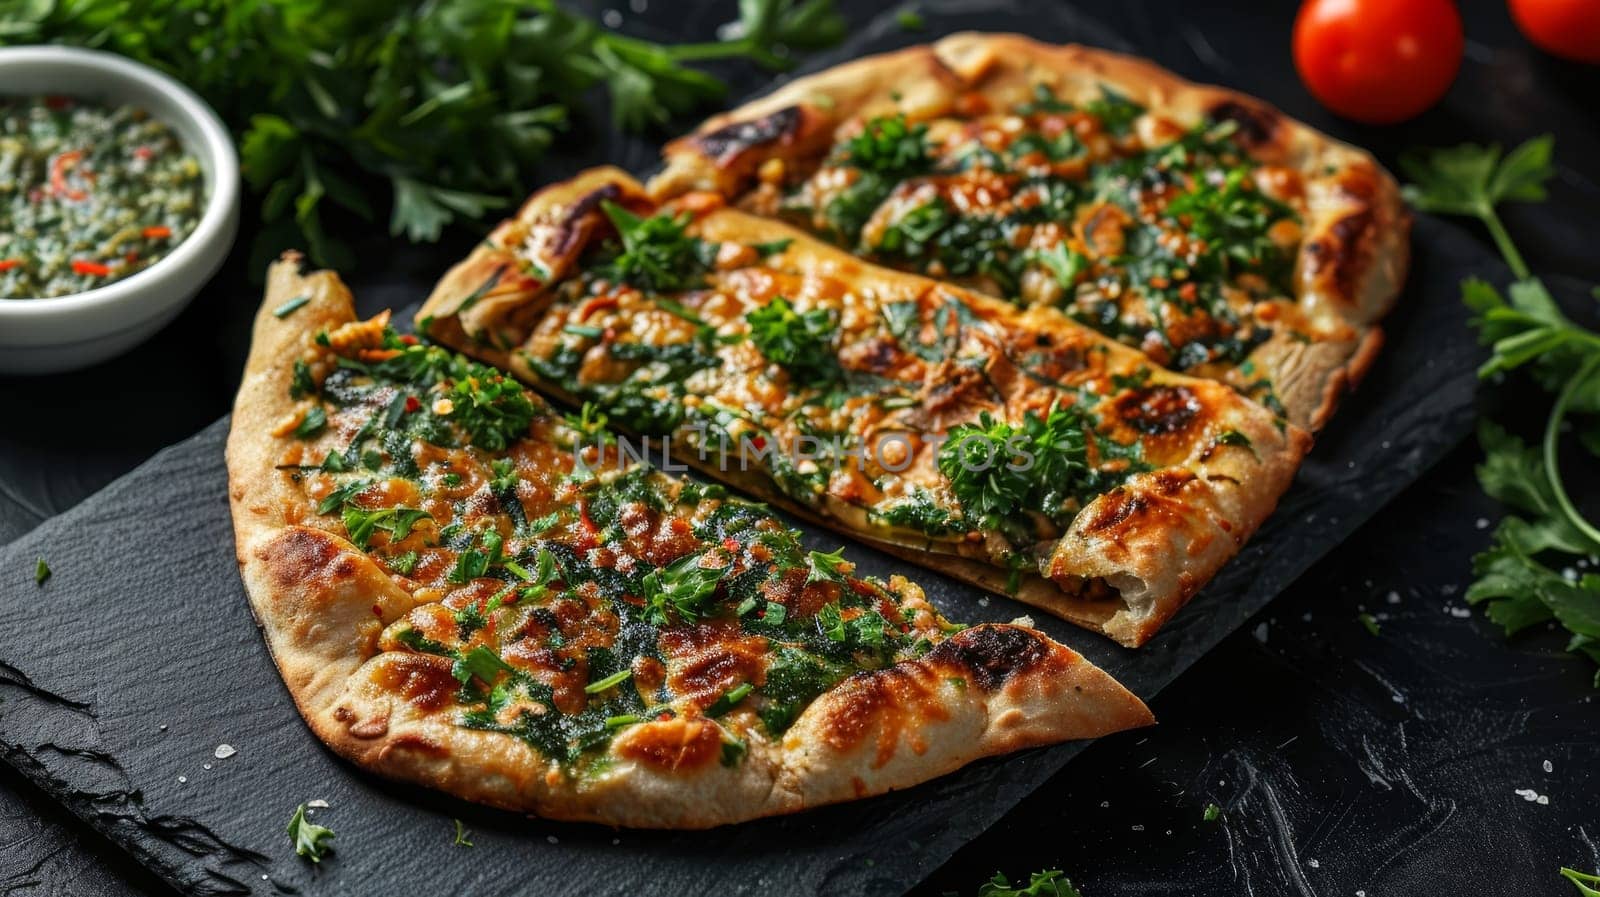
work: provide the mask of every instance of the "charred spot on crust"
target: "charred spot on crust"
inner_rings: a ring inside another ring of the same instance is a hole
[[[1272,143],[1280,122],[1279,114],[1269,108],[1245,104],[1235,100],[1225,100],[1211,107],[1209,114],[1210,119],[1217,122],[1230,121],[1236,124],[1241,142],[1248,148],[1259,148]]]
[[[1353,288],[1353,282],[1359,271],[1364,239],[1372,224],[1373,214],[1370,207],[1363,207],[1332,222],[1323,235],[1305,246],[1307,268],[1314,274],[1328,273],[1341,296],[1349,296]]]
[[[650,723],[636,727],[617,746],[617,753],[624,758],[636,760],[646,765],[669,771],[700,768],[715,763],[721,754],[721,735],[717,725],[701,719],[675,719]]]
[[[259,551],[258,556],[265,561],[277,585],[286,590],[300,587],[309,582],[327,576],[353,573],[354,561],[343,553],[331,537],[322,532],[303,528],[288,528]]]
[[[1168,468],[1156,472],[1143,480],[1143,487],[1138,492],[1125,486],[1118,486],[1095,500],[1074,522],[1074,527],[1087,534],[1109,529],[1117,526],[1149,509],[1156,497],[1174,495],[1195,478],[1194,474],[1180,469]]]
[[[994,691],[1015,675],[1032,669],[1050,655],[1050,648],[1042,635],[1022,627],[987,625],[964,630],[934,648],[926,657],[928,662],[958,665],[966,669],[975,685],[986,691]]]
[[[582,226],[588,217],[605,201],[617,201],[622,195],[622,187],[616,183],[609,183],[584,195],[570,205],[556,227],[553,248],[556,255],[564,256],[579,248],[588,230]]]
[[[400,694],[415,706],[427,711],[436,710],[452,700],[459,685],[452,672],[450,659],[441,656],[420,654],[395,653],[387,656],[383,665],[374,672],[374,678],[386,691]]]
[[[799,106],[789,106],[757,119],[730,124],[694,138],[696,145],[706,154],[721,164],[725,164],[748,149],[780,140],[794,133],[799,127],[801,120],[801,110]]]
[[[1199,400],[1188,387],[1160,385],[1135,390],[1119,398],[1115,406],[1118,417],[1134,429],[1146,435],[1166,435],[1184,430],[1203,409]]]

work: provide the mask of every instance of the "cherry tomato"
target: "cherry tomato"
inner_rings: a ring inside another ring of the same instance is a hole
[[[1305,0],[1296,19],[1293,40],[1294,59],[1302,81],[1322,104],[1341,116],[1372,124],[1386,124],[1406,120],[1429,108],[1443,96],[1455,78],[1463,54],[1464,40],[1461,20],[1453,0]]]
[[[1600,63],[1600,0],[1509,0],[1510,12],[1518,27],[1531,42],[1549,53],[1578,62]]]

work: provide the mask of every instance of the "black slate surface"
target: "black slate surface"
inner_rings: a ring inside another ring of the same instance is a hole
[[[1092,748],[1089,756],[1066,775],[1056,777],[1052,787],[1018,809],[1009,818],[1022,821],[1002,828],[979,840],[974,847],[952,862],[941,875],[949,885],[970,888],[970,884],[997,866],[1002,864],[1015,875],[1032,867],[1065,858],[1071,868],[1084,871],[1090,882],[1098,885],[1093,894],[1144,893],[1137,873],[1117,873],[1154,856],[1153,851],[1161,849],[1174,878],[1201,866],[1215,874],[1194,879],[1196,892],[1208,890],[1207,882],[1225,892],[1234,892],[1241,884],[1246,888],[1277,883],[1298,888],[1297,879],[1285,873],[1283,878],[1253,877],[1250,870],[1255,867],[1247,859],[1254,853],[1266,854],[1282,843],[1294,844],[1296,840],[1325,833],[1324,840],[1351,839],[1360,840],[1369,825],[1382,829],[1384,822],[1352,822],[1347,812],[1342,817],[1347,824],[1326,829],[1319,823],[1329,802],[1326,794],[1313,793],[1309,788],[1289,799],[1254,803],[1254,810],[1269,811],[1276,822],[1270,826],[1242,825],[1229,829],[1227,847],[1234,888],[1225,884],[1230,880],[1214,854],[1206,853],[1173,861],[1174,851],[1170,846],[1144,843],[1141,835],[1117,837],[1115,833],[1128,826],[1106,827],[1100,820],[1107,817],[1124,822],[1128,817],[1123,806],[1148,807],[1167,793],[1153,794],[1156,783],[1136,773],[1131,758],[1137,755],[1126,740],[1114,739]],[[38,433],[0,430],[0,467],[9,468],[0,470],[0,530],[0,539],[24,530],[51,511],[66,506],[106,477],[104,471],[117,469],[122,457],[135,458],[143,452],[138,445],[182,426],[185,414],[192,419],[224,404],[242,345],[239,335],[240,309],[222,309],[198,307],[185,316],[190,326],[177,325],[156,344],[120,365],[128,376],[114,377],[129,407],[141,414],[155,413],[159,420],[145,420],[145,427],[122,433],[120,440],[87,446],[80,440],[52,435],[39,440]],[[1154,706],[1167,723],[1166,729],[1133,740],[1131,744],[1167,743],[1171,748],[1161,760],[1194,764],[1212,763],[1226,750],[1215,738],[1259,738],[1260,730],[1290,730],[1290,737],[1322,743],[1340,736],[1352,726],[1359,729],[1364,721],[1347,715],[1318,728],[1308,717],[1303,719],[1281,711],[1286,696],[1290,706],[1311,706],[1314,702],[1329,703],[1328,691],[1335,686],[1323,684],[1307,673],[1304,663],[1271,665],[1240,663],[1239,656],[1263,653],[1248,635],[1236,636],[1222,647],[1231,661],[1220,678],[1232,688],[1266,693],[1254,694],[1233,713],[1213,714],[1204,709],[1218,700],[1207,686],[1217,681],[1219,661],[1210,661],[1193,675],[1203,677],[1199,683],[1165,696]],[[1262,60],[1251,57],[1251,52],[1262,46],[1256,32],[1271,31],[1275,48],[1283,44],[1280,33],[1290,12],[1277,12],[1263,20],[1229,21],[1227,16],[1215,16],[1217,4],[1196,3],[1184,4],[1180,17],[1168,27],[1173,4],[1132,2],[1096,12],[1119,19],[1119,26],[1126,22],[1140,49],[1190,75],[1222,81],[1244,87],[1286,106],[1287,110],[1326,126],[1327,120],[1319,121],[1316,108],[1296,108],[1297,87],[1286,75],[1287,61],[1271,58]],[[1485,82],[1494,89],[1480,105],[1484,94],[1474,93],[1467,104],[1454,106],[1458,116],[1450,119],[1447,109],[1431,115],[1433,127],[1421,133],[1410,127],[1391,134],[1368,135],[1347,128],[1335,130],[1364,142],[1393,147],[1415,142],[1438,142],[1464,136],[1491,135],[1513,137],[1529,132],[1525,129],[1547,126],[1552,117],[1538,114],[1551,108],[1549,91],[1529,97],[1530,83],[1537,87],[1540,83],[1519,67],[1524,57],[1513,54],[1490,55],[1480,47],[1474,47],[1477,59],[1469,58],[1469,68],[1463,84],[1477,86]],[[102,875],[63,871],[62,876],[34,875],[44,882],[36,887],[28,885],[24,870],[15,870],[6,863],[17,855],[0,842],[0,884],[9,890],[21,882],[19,893],[100,893]],[[1081,812],[1062,812],[1063,806],[1072,807],[1084,796],[1062,783],[1077,784],[1084,775],[1128,783],[1128,788],[1117,787],[1116,795],[1120,798],[1132,791],[1132,799],[1116,802],[1116,809],[1103,808],[1100,814]],[[392,289],[384,290],[385,300],[398,304],[409,298],[403,287],[409,285],[412,291],[425,287],[433,275],[429,267],[443,264],[440,260],[420,261],[410,254],[398,254],[393,261],[408,269],[377,279]],[[1316,760],[1321,762],[1317,770],[1327,769],[1326,759],[1301,756],[1256,765],[1248,790],[1241,786],[1241,793],[1274,789],[1282,790],[1286,776],[1291,782],[1295,765],[1303,767]],[[1543,248],[1548,257],[1568,264],[1585,262],[1581,228],[1549,228],[1531,254]],[[170,373],[178,374],[192,367],[215,369],[220,360],[222,374],[176,392],[168,384],[152,387],[150,378],[139,378],[137,374],[170,364]],[[1476,655],[1467,650],[1446,650],[1441,642],[1430,642],[1423,650],[1444,651],[1439,660],[1441,665],[1502,651],[1498,637],[1479,631],[1469,646],[1478,650]],[[1530,685],[1526,676],[1503,688],[1509,702],[1514,688],[1530,689],[1564,676],[1569,695],[1574,681],[1581,683],[1587,678],[1580,666],[1551,659],[1549,675]],[[1594,183],[1578,171],[1563,171],[1563,188],[1555,203],[1580,205],[1594,198]],[[1302,581],[1302,587],[1288,600],[1302,606],[1325,596],[1319,580],[1329,572],[1322,570]],[[1275,675],[1298,680],[1310,678],[1314,684],[1294,691],[1266,686],[1255,677]],[[690,33],[723,19],[707,18],[702,10],[675,23]],[[89,396],[72,402],[53,424],[70,426],[73,412],[95,408]],[[1351,659],[1337,654],[1330,657],[1299,646],[1300,657],[1309,654],[1339,669],[1349,670]],[[175,352],[161,352],[162,341],[171,348],[194,352],[193,335],[202,334],[200,364],[192,358],[174,358]],[[1429,321],[1429,327],[1440,328],[1438,332],[1461,330],[1458,313]],[[25,403],[38,392],[25,388],[26,384],[2,384],[5,395],[19,397]],[[1459,813],[1453,817],[1454,824],[1472,831],[1495,828],[1481,820],[1471,820]],[[1056,837],[1041,838],[1038,832],[1059,834],[1061,839],[1070,839],[1074,845],[1095,845],[1091,848],[1063,851]],[[1333,561],[1328,570],[1341,570],[1362,559],[1345,550],[1339,554],[1345,566]],[[1448,695],[1413,693],[1412,698],[1419,711],[1431,699],[1449,699]],[[106,650],[124,650],[125,639],[114,631],[106,640]],[[371,845],[372,849],[392,853],[398,844],[411,845],[412,838],[403,838],[396,842]],[[1484,791],[1468,777],[1449,784],[1454,789]],[[21,513],[15,513],[6,500],[8,491],[11,497],[22,495],[26,505]],[[1381,865],[1418,868],[1414,861],[1407,867],[1403,857],[1397,855]],[[1371,735],[1378,743],[1393,739],[1394,733],[1380,730]],[[13,597],[29,598],[28,591],[7,592],[2,600],[8,605]],[[635,146],[619,155],[636,161],[643,158]],[[1540,736],[1548,737],[1549,730],[1530,731],[1525,736],[1534,744]],[[1428,579],[1436,579],[1434,572],[1446,566],[1436,562],[1427,565]],[[232,322],[232,326],[218,329],[205,322],[221,319]],[[1409,518],[1413,527],[1416,521],[1433,522],[1427,514],[1418,513]],[[1462,544],[1473,540],[1456,538],[1449,542],[1460,556]],[[1459,718],[1439,721],[1439,727],[1462,726]],[[1497,116],[1493,122],[1471,119],[1480,112]],[[33,629],[11,629],[12,620],[6,619],[5,633],[19,631],[32,634]],[[1468,696],[1478,683],[1464,683],[1459,693]],[[1415,831],[1412,838],[1419,844],[1427,840],[1425,831]],[[279,840],[278,821],[272,820],[267,828]],[[13,689],[0,686],[0,697],[12,698]],[[1101,757],[1098,763],[1079,772],[1082,763]],[[1572,741],[1571,746],[1592,748],[1593,742]],[[43,851],[53,857],[66,849],[51,847]],[[375,294],[365,290],[360,295],[370,303]],[[1594,145],[1590,132],[1580,132],[1579,137],[1589,139],[1588,145]],[[16,570],[10,555],[6,556],[7,570]],[[1144,809],[1135,809],[1133,818],[1144,819]],[[1362,881],[1347,874],[1335,881]],[[132,886],[145,891],[150,885],[136,881]],[[1032,839],[1018,836],[1019,831],[1036,833]],[[1095,868],[1108,867],[1107,874],[1096,875]],[[981,23],[988,27],[1002,27],[991,20]],[[1052,793],[1057,801],[1071,801],[1062,805],[1052,805]],[[1304,97],[1298,97],[1299,107],[1309,106]],[[1288,641],[1276,643],[1303,646],[1304,642]],[[1461,258],[1470,257],[1470,250],[1462,247]],[[107,887],[107,893],[123,893],[122,889]],[[270,680],[255,687],[278,686]],[[1417,560],[1408,565],[1419,575]],[[0,657],[7,657],[5,645],[0,645]],[[8,707],[0,703],[0,715],[7,713]],[[1313,873],[1311,880],[1320,888],[1320,880]],[[1240,806],[1241,817],[1252,805]],[[1379,386],[1375,383],[1368,386],[1367,395]],[[1447,289],[1448,282],[1435,284],[1440,289]],[[1042,827],[1032,821],[1049,819]],[[32,557],[26,557],[26,566],[31,569]],[[936,32],[931,31],[914,37],[919,39]],[[1223,736],[1215,734],[1219,725],[1223,727]],[[46,825],[57,824],[60,820],[45,820]],[[1569,837],[1574,835],[1570,823],[1566,832]],[[449,258],[448,248],[438,257]],[[1152,798],[1141,805],[1138,797]],[[220,331],[221,337],[203,336]],[[1417,669],[1399,670],[1416,675]],[[1316,630],[1309,632],[1315,645]],[[1570,808],[1563,818],[1573,818]],[[94,374],[103,375],[111,365]],[[8,833],[0,828],[0,840]],[[38,845],[30,842],[26,847],[35,849]],[[1558,90],[1555,108],[1560,109]],[[1424,497],[1422,507],[1431,508]],[[1192,48],[1192,58],[1183,48]],[[39,476],[27,475],[37,469]],[[337,827],[337,817],[329,817]],[[1421,868],[1429,868],[1433,864],[1421,864]],[[1222,716],[1220,725],[1213,717]],[[1554,651],[1546,645],[1545,654]],[[1324,858],[1323,865],[1334,865]],[[1562,132],[1563,144],[1569,140]],[[1291,655],[1287,647],[1281,653]],[[1161,769],[1159,762],[1151,769]],[[1342,675],[1331,671],[1328,676]],[[70,837],[62,843],[70,845]],[[1530,877],[1519,881],[1535,881]],[[50,427],[44,432],[54,434]],[[1581,825],[1576,834],[1582,835]]]
[[[234,568],[221,451],[226,421],[160,454],[136,472],[0,550],[0,631],[28,633],[27,639],[0,647],[6,702],[0,712],[0,740],[6,759],[187,893],[366,892],[379,882],[432,891],[635,893],[648,888],[729,893],[900,893],[1062,767],[1081,746],[1068,745],[981,763],[923,787],[858,804],[701,834],[630,833],[520,819],[359,775],[324,751],[297,720],[251,623]],[[1276,515],[1237,560],[1146,648],[1134,653],[1050,619],[1042,626],[1095,660],[1143,696],[1151,697],[1453,446],[1467,430],[1477,350],[1459,328],[1454,282],[1466,272],[1498,273],[1475,243],[1426,222],[1418,229],[1414,277],[1391,324],[1391,342],[1362,390],[1328,430]],[[281,827],[297,803],[329,800],[317,818],[340,831],[337,858],[315,868],[293,857]],[[932,597],[957,620],[1006,620],[1027,609],[921,573]],[[468,859],[451,846],[452,816],[465,819],[478,846]],[[35,555],[48,556],[57,574],[40,590],[26,574]],[[901,567],[859,548],[853,553],[872,574]],[[240,752],[222,761],[210,756],[224,742]]]

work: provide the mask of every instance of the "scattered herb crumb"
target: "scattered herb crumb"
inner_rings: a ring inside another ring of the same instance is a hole
[[[1380,625],[1375,616],[1370,613],[1362,613],[1358,615],[1357,619],[1367,630],[1372,635],[1377,637],[1380,633]]]
[[[921,31],[925,26],[925,18],[914,6],[900,11],[896,18],[897,23],[902,30],[909,31]]]
[[[309,859],[313,862],[319,862],[333,848],[325,842],[331,841],[335,834],[331,829],[311,822],[306,818],[307,804],[300,804],[289,822],[286,830],[293,842],[296,854]]]
[[[1567,867],[1560,868],[1560,874],[1568,880],[1573,883],[1583,897],[1600,897],[1600,890],[1593,886],[1600,886],[1600,875],[1594,875],[1582,873]]]
[[[472,848],[476,845],[469,838],[470,833],[466,828],[460,819],[454,819],[455,831],[454,841],[452,846]]]
[[[1221,810],[1220,806],[1213,802],[1206,805],[1203,815],[1203,821],[1210,823],[1216,822],[1221,816]]]
[[[34,576],[36,584],[41,586],[54,574],[44,558],[41,556],[37,558]]]
[[[1032,873],[1027,885],[1012,885],[1002,873],[997,872],[990,881],[981,885],[977,893],[977,897],[1083,897],[1080,893],[1065,876],[1064,872],[1058,869]]]

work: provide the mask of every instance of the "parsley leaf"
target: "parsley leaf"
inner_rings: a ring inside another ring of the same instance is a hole
[[[647,621],[657,626],[665,626],[677,621],[692,623],[698,620],[706,602],[713,594],[726,571],[726,567],[704,567],[701,555],[691,554],[664,567],[652,571],[643,578]]]
[[[1002,873],[997,872],[990,881],[981,885],[977,893],[977,897],[1082,897],[1081,893],[1076,889],[1061,870],[1049,870],[1032,874],[1027,885],[1019,884],[1014,887]]]
[[[612,201],[604,201],[601,206],[616,230],[621,242],[620,248],[611,247],[611,255],[592,268],[594,276],[622,282],[651,292],[673,292],[695,287],[714,262],[718,246],[688,235],[686,231],[691,219],[687,212],[675,217],[664,211],[643,219]]]
[[[453,819],[455,830],[452,846],[472,848],[476,845],[469,838],[470,832],[460,819]]]
[[[1405,199],[1421,211],[1475,217],[1484,223],[1518,279],[1530,278],[1530,272],[1494,208],[1503,201],[1541,201],[1546,198],[1544,183],[1556,174],[1552,165],[1553,137],[1547,135],[1525,142],[1503,157],[1501,147],[1469,144],[1409,153],[1400,159],[1402,168],[1411,181],[1404,189]]]
[[[1575,886],[1582,897],[1600,897],[1600,875],[1591,875],[1566,867],[1561,867],[1559,873]]]
[[[368,548],[372,535],[378,530],[389,532],[391,543],[404,540],[418,521],[432,518],[427,511],[403,507],[368,509],[352,504],[345,504],[342,513],[342,520],[350,541],[358,547],[364,549]]]
[[[835,351],[836,327],[832,313],[826,307],[798,313],[784,296],[777,296],[765,305],[753,310],[746,315],[751,340],[764,357],[787,370],[799,382],[805,385],[823,385],[836,379],[842,374]]]
[[[53,574],[51,569],[43,557],[39,556],[36,561],[34,576],[35,582],[37,586],[42,586]]]
[[[1538,448],[1531,446],[1492,423],[1483,423],[1478,435],[1486,456],[1476,473],[1484,492],[1527,516],[1508,516],[1501,521],[1488,548],[1473,558],[1474,581],[1464,595],[1470,603],[1485,606],[1488,616],[1510,635],[1552,619],[1572,634],[1567,648],[1600,664],[1600,575],[1564,576],[1546,561],[1556,556],[1600,554],[1600,530],[1587,520],[1569,497],[1559,464],[1560,435],[1569,415],[1600,413],[1600,335],[1568,320],[1543,284],[1532,276],[1498,217],[1496,205],[1505,201],[1537,201],[1545,198],[1544,182],[1552,176],[1550,137],[1529,141],[1502,158],[1499,148],[1468,145],[1409,155],[1404,166],[1415,182],[1406,187],[1406,197],[1423,210],[1476,217],[1484,223],[1517,278],[1504,295],[1486,282],[1472,277],[1462,282],[1463,303],[1474,313],[1470,322],[1492,355],[1478,371],[1485,378],[1525,369],[1546,390],[1555,394]],[[1592,453],[1600,449],[1600,441],[1580,437],[1579,444]]]
[[[336,835],[331,829],[311,822],[306,816],[307,804],[301,804],[290,819],[286,831],[292,840],[296,854],[319,863],[332,848],[327,843]]]
[[[927,139],[927,126],[923,124],[910,125],[903,114],[869,119],[859,134],[851,138],[843,146],[843,156],[846,163],[863,171],[900,180],[921,173],[932,166],[932,155]]]
[[[1088,421],[1078,406],[1054,407],[1043,417],[1030,410],[1016,427],[983,411],[978,422],[953,427],[936,460],[965,516],[990,529],[1010,530],[1015,537],[1026,538],[1032,533],[1017,513],[1026,510],[1042,514],[1058,526],[1068,525],[1080,507],[1133,472],[1144,469],[1137,445],[1124,446],[1092,436]],[[1089,464],[1092,439],[1102,460],[1118,459],[1127,461],[1121,472],[1100,471]]]

